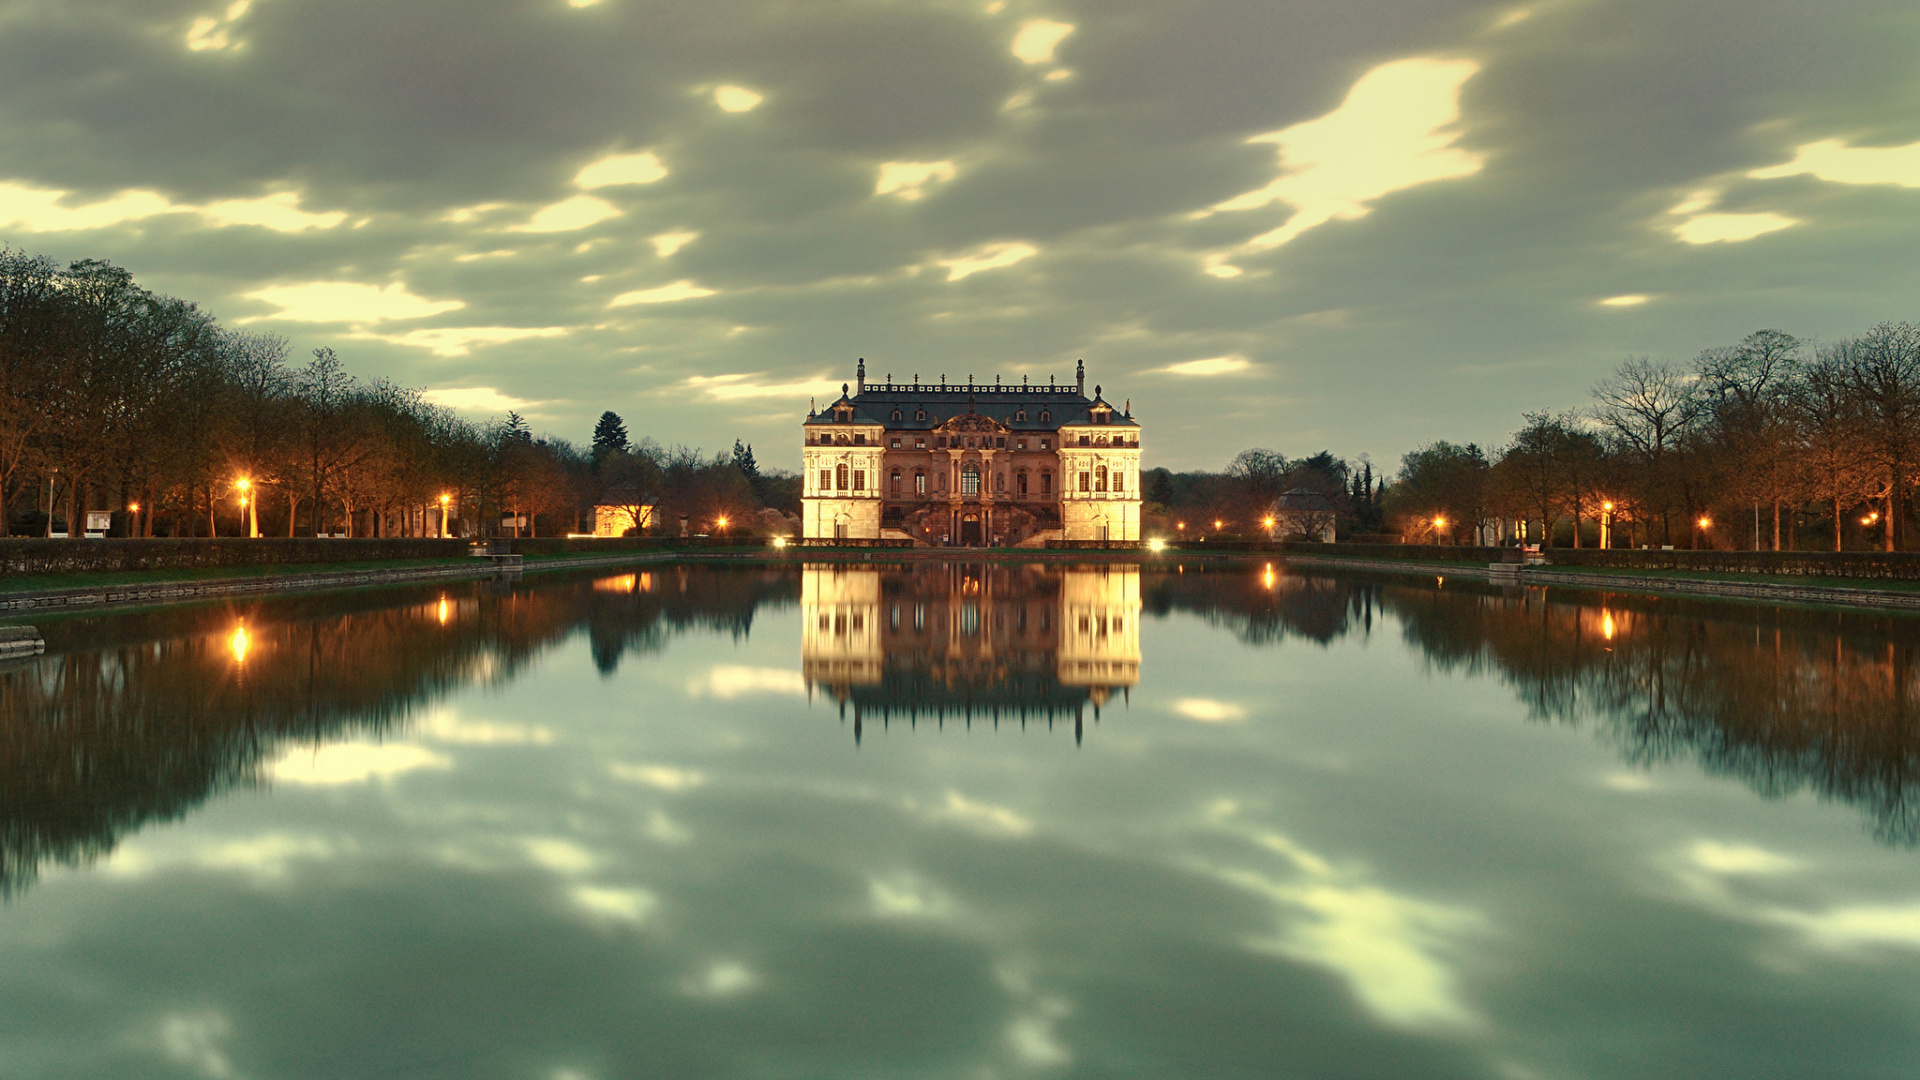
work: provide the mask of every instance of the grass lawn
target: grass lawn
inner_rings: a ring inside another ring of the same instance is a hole
[[[27,575],[0,575],[0,595],[141,584],[212,581],[242,578],[280,577],[320,573],[344,573],[365,571],[465,564],[468,557],[455,558],[297,564],[275,564],[150,570]]]

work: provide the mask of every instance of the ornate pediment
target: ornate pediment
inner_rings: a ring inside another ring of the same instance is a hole
[[[990,417],[972,412],[955,416],[935,430],[945,433],[972,433],[1005,434],[1008,429]]]

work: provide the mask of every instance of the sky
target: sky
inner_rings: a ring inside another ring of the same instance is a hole
[[[1847,0],[1548,0],[1523,4],[1416,0],[229,0],[0,0],[0,242],[57,259],[106,258],[154,290],[193,300],[231,326],[285,336],[297,361],[327,345],[361,378],[388,377],[480,421],[517,409],[538,430],[583,443],[602,410],[619,412],[634,435],[722,450],[743,439],[764,466],[797,468],[808,401],[833,397],[864,356],[870,378],[1071,381],[1075,362],[1142,423],[1146,466],[1216,469],[1252,445],[1299,457],[1323,449],[1386,466],[1435,439],[1501,446],[1530,410],[1575,408],[1627,356],[1687,360],[1765,326],[1825,341],[1920,313],[1920,7]]]

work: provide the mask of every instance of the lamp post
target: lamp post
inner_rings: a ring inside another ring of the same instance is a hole
[[[251,480],[243,477],[235,481],[235,485],[241,493],[240,497],[243,513],[248,517],[248,538],[258,538],[257,511],[254,503],[250,496]]]
[[[140,508],[139,502],[128,503],[127,512],[128,516],[127,525],[127,536],[132,538],[141,534],[137,527]]]
[[[1709,530],[1712,524],[1712,520],[1707,516],[1703,515],[1697,519],[1696,524],[1700,533],[1704,533]],[[1696,539],[1695,547],[1697,549],[1699,545]]]
[[[1610,519],[1615,504],[1605,500],[1602,504],[1602,513],[1600,525],[1600,547],[1603,551],[1609,547]]]
[[[1262,523],[1268,534],[1268,540],[1270,544],[1274,541],[1274,532],[1276,521],[1274,516],[1269,515],[1264,517]]]
[[[439,531],[441,538],[445,538],[449,535],[447,525],[447,516],[450,499],[449,494],[443,493],[438,498],[440,509]]]
[[[1447,523],[1446,519],[1442,516],[1437,516],[1433,519],[1434,537],[1434,543],[1436,547],[1440,545],[1442,535]]]

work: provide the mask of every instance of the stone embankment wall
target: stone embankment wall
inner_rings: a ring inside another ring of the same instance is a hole
[[[315,539],[311,538],[129,539],[38,539],[0,538],[0,591],[9,575],[42,575],[231,567],[260,567],[461,558],[468,555],[467,539]],[[765,546],[761,538],[582,538],[525,538],[509,540],[513,554],[529,556]]]

